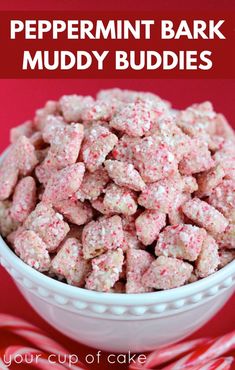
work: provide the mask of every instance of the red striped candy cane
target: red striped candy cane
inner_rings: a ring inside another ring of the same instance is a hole
[[[69,355],[68,350],[52,339],[45,334],[42,330],[35,326],[19,318],[16,318],[10,315],[0,314],[0,329],[8,330],[12,333],[16,334],[25,339],[46,353],[50,353],[58,355],[62,354],[67,355],[67,359]],[[74,367],[71,363],[70,369],[82,369],[86,368],[84,364],[79,360]]]
[[[194,349],[200,345],[208,341],[208,338],[201,338],[203,339],[199,339],[193,340],[171,345],[165,348],[159,349],[155,351],[150,353],[147,357],[145,362],[144,365],[139,363],[129,365],[129,369],[133,370],[150,369],[157,366],[157,365],[161,365],[177,357],[182,354],[184,354]]]
[[[52,352],[57,354],[62,353],[69,353],[66,349],[55,341],[48,337],[42,330],[35,326],[19,318],[16,318],[8,315],[0,314],[0,329],[8,330],[15,334],[16,334],[29,341],[36,346],[43,350],[47,352]]]
[[[164,368],[164,370],[181,370],[193,365],[197,365],[201,363],[207,362],[222,355],[227,352],[235,348],[235,331],[232,332],[218,338],[211,340],[206,343],[201,345],[194,351],[188,354],[172,364]]]
[[[231,367],[232,363],[234,359],[233,357],[221,357],[216,359],[215,359],[203,364],[192,366],[187,367],[187,370],[229,370]]]

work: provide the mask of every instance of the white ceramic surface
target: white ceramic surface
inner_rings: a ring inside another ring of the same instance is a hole
[[[37,312],[49,323],[67,336],[87,345],[112,352],[142,352],[177,341],[191,334],[211,318],[224,304],[234,291],[235,279],[235,260],[224,268],[207,278],[183,287],[166,291],[141,294],[134,294],[128,295],[109,293],[101,293],[70,286],[50,278],[38,272],[21,261],[10,249],[0,236],[0,262],[10,274],[23,295]]]

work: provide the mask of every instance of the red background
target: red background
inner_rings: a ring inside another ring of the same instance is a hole
[[[14,126],[32,117],[35,110],[44,104],[46,100],[59,98],[63,94],[75,93],[84,94],[94,94],[101,88],[118,87],[152,91],[171,101],[176,108],[182,108],[192,103],[207,100],[212,101],[216,111],[223,112],[235,129],[235,101],[234,97],[235,85],[235,80],[187,80],[156,80],[92,80],[51,80],[42,79],[38,80],[0,80],[0,152],[9,144],[9,129]],[[214,9],[220,10],[220,6],[227,11],[235,10],[235,2],[224,0],[222,4],[218,1],[199,1],[195,2],[187,1],[130,1],[126,0],[120,4],[102,1],[96,2],[82,2],[70,0],[70,2],[60,0],[54,1],[40,1],[40,7],[36,1],[18,1],[0,2],[0,10],[70,10],[74,9],[91,10],[130,10],[138,8],[138,10],[161,10],[187,9],[200,11]],[[53,330],[34,313],[18,292],[9,276],[0,268],[1,293],[0,298],[0,312],[8,313],[22,317],[44,328],[56,338],[61,341],[70,349],[71,353],[77,353],[81,356],[94,351],[82,345],[74,343]],[[234,310],[235,298],[232,298],[214,319],[193,335],[193,337],[206,336],[214,336],[223,334],[234,329]],[[106,369],[125,369],[126,365],[108,365],[104,362],[99,368]],[[0,348],[4,339],[0,332]]]

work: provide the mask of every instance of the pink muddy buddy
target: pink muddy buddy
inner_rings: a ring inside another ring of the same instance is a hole
[[[27,264],[50,277],[81,288],[110,293],[141,293],[176,288],[206,277],[232,261],[235,255],[235,134],[223,116],[215,112],[210,102],[193,105],[182,111],[174,111],[168,102],[151,93],[112,89],[99,92],[96,97],[75,95],[63,96],[58,102],[50,101],[36,112],[34,119],[11,130],[11,146],[0,164],[0,232],[17,255]]]

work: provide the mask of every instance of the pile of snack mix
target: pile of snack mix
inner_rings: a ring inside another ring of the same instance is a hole
[[[3,158],[0,167],[0,232],[18,256],[27,264],[49,276],[79,287],[98,291],[124,293],[139,293],[175,288],[208,276],[232,261],[235,256],[235,135],[223,115],[215,113],[210,102],[195,104],[182,111],[174,111],[168,102],[151,93],[112,89],[98,92],[96,100],[89,96],[72,95],[63,97],[58,101],[48,101],[44,108],[38,110],[33,120],[11,130],[11,146]]]

